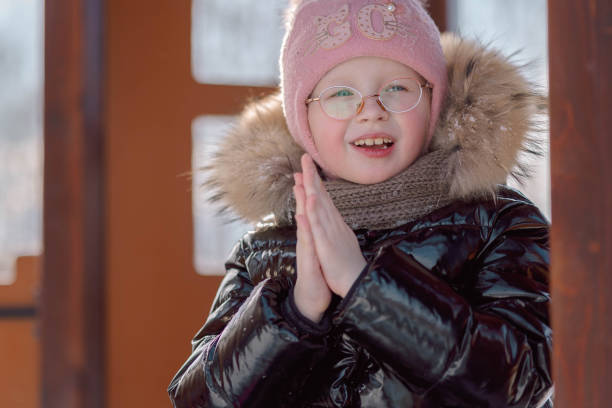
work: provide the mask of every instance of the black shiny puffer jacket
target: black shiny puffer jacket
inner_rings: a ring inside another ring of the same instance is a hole
[[[298,314],[290,295],[295,279],[295,230],[291,228],[266,228],[246,235],[235,247],[209,317],[193,341],[193,353],[170,384],[169,392],[175,407],[517,407],[553,406],[549,400],[552,384],[550,368],[551,344],[548,310],[549,225],[538,209],[517,191],[501,186],[496,201],[456,202],[425,217],[392,230],[356,232],[368,265],[345,298],[334,301],[324,322],[316,326]]]

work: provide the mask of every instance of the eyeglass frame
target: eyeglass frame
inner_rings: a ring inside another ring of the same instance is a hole
[[[332,119],[339,120],[348,120],[360,114],[363,110],[367,98],[375,97],[379,106],[385,111],[395,113],[406,113],[416,108],[419,104],[423,95],[423,88],[433,89],[433,85],[427,81],[424,85],[417,78],[411,77],[398,77],[386,83],[380,87],[377,94],[365,96],[356,88],[346,85],[333,85],[322,90],[317,98],[309,98],[305,100],[305,104],[308,105],[313,102],[320,101],[322,94],[328,90],[334,88],[349,88],[357,92],[361,97],[361,102],[354,114],[344,119],[336,118],[330,115],[321,107],[323,112]],[[380,98],[380,91],[386,86],[400,79],[411,79],[418,83],[419,87],[419,97],[416,103],[410,109],[399,111],[393,110],[386,107]]]

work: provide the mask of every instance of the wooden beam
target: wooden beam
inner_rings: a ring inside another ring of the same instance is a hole
[[[437,25],[440,32],[446,31],[448,26],[447,17],[447,0],[429,0],[429,12],[434,21]]]
[[[45,83],[44,134],[45,154],[44,177],[44,210],[43,231],[44,247],[41,307],[42,377],[42,406],[48,408],[105,407],[104,378],[104,257],[103,102],[103,0],[67,0],[63,1],[47,1],[45,5]]]
[[[612,93],[611,84],[612,60],[612,3],[607,0],[592,0],[588,2],[577,2],[573,0],[548,0],[549,22],[551,145],[552,229],[551,238],[552,294],[552,321],[555,339],[553,364],[556,387],[555,407],[607,408],[612,398],[610,383],[612,376],[612,296],[612,182],[612,139],[609,134],[612,127]]]
[[[245,105],[246,101],[264,96],[274,92],[279,88],[271,87],[239,86],[227,85],[202,84],[193,82],[193,85],[189,87],[184,97],[186,106],[185,110],[194,117],[204,114],[209,115],[234,115],[239,113]]]

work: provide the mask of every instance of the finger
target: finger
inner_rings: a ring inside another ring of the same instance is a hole
[[[317,173],[315,173],[315,185],[317,189],[317,193],[319,198],[318,202],[320,210],[325,212],[328,220],[334,217],[339,213],[331,197],[321,179]]]
[[[319,263],[317,258],[315,245],[309,221],[305,215],[301,214],[296,216],[296,222],[298,226],[297,234],[298,242],[298,247],[299,255],[302,261],[307,263],[308,267],[319,267]]]
[[[314,162],[309,154],[305,154],[301,157],[303,174],[301,174],[306,196],[307,197],[315,194],[319,196],[316,207],[314,207],[319,213],[319,219],[321,224],[327,223],[339,216],[339,214],[330,196],[324,187],[316,169]],[[307,211],[304,204],[303,210]]]
[[[313,258],[313,264],[318,266],[318,260],[316,252],[316,248],[312,232],[312,228],[308,219],[307,216],[302,214],[296,217],[298,219],[300,231],[300,235],[299,239],[303,240],[303,247],[306,251],[305,255]]]
[[[293,186],[293,190],[296,202],[296,214],[304,214],[305,200],[305,194],[303,186],[299,185]]]
[[[329,216],[328,212],[321,206],[321,201],[318,195],[314,196],[306,196],[303,186],[294,186],[294,193],[296,200],[296,215],[305,215],[308,221],[308,217],[316,217],[317,223],[323,227],[321,228],[329,228],[335,224],[332,224],[333,218]],[[309,212],[316,212],[316,214],[312,215],[305,214],[307,213],[306,204],[310,197],[311,204]],[[309,225],[309,231],[311,229]]]
[[[311,157],[310,159],[311,166],[312,170],[313,180],[314,185],[318,192],[321,188],[323,184],[316,166]]]
[[[315,248],[323,249],[328,246],[334,244],[336,240],[341,239],[342,235],[341,232],[346,229],[350,229],[332,202],[326,203],[327,200],[319,194],[306,197],[305,206],[305,212],[309,222],[315,244]]]
[[[320,199],[322,210],[325,212],[326,222],[331,223],[331,222],[338,223],[345,223],[344,219],[332,199],[330,195],[327,191],[323,185],[321,191],[322,192],[318,195],[322,198]]]
[[[306,217],[307,217],[312,235],[316,246],[316,243],[326,239],[326,234],[322,216],[321,212],[319,208],[318,196],[314,195],[306,196],[305,208],[306,206]]]
[[[328,225],[332,222],[339,223],[345,223],[323,184],[311,156],[305,153],[301,158],[303,174],[301,174],[306,196],[307,197],[316,193],[319,197],[316,207],[320,224],[324,226]]]
[[[303,170],[302,177],[302,181],[306,190],[307,195],[315,193],[319,193],[329,200],[332,205],[331,198],[324,185],[318,172],[315,164],[311,157],[307,154],[302,155],[302,164]]]
[[[300,230],[301,233],[305,239],[306,244],[307,243],[312,243],[313,241],[312,236],[312,232],[310,224],[308,219],[306,215],[302,214],[297,216],[296,217]]]
[[[315,187],[317,198],[318,196],[316,210],[320,213],[321,222],[324,223],[331,221],[340,214],[339,213],[336,208],[319,175],[317,171],[312,172],[313,179],[312,183]]]
[[[306,192],[306,196],[316,194],[317,190],[315,184],[314,174],[316,171],[314,164],[309,154],[304,154],[301,159],[303,174],[303,182]]]
[[[305,212],[306,202],[307,199],[303,187],[297,186],[295,189],[296,199],[296,203],[299,202],[299,213],[296,208],[296,223],[299,218],[302,223],[297,227],[301,228],[303,234],[305,234],[305,239],[311,242],[313,241],[312,230],[308,217]]]
[[[300,171],[300,173],[294,173],[294,180],[296,185],[303,185],[303,175]]]

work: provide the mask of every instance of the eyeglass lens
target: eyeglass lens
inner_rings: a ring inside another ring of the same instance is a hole
[[[387,110],[394,112],[403,112],[413,109],[418,103],[422,92],[420,84],[417,80],[409,78],[403,78],[394,80],[380,89],[380,100]],[[349,118],[355,114],[362,101],[362,96],[359,91],[351,87],[345,86],[333,86],[323,91],[320,96],[320,101],[322,109],[330,116],[337,119],[345,119]]]

